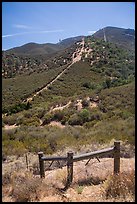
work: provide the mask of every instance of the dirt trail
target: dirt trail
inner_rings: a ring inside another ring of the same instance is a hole
[[[35,93],[32,97],[27,98],[25,101],[29,102],[33,100],[33,98],[43,91],[43,90],[47,90],[49,86],[53,84],[56,80],[62,76],[66,70],[67,70],[75,63],[81,60],[81,56],[84,49],[84,38],[83,38],[81,43],[79,44],[83,46],[77,50],[77,51],[73,53],[72,58],[72,62],[68,67],[67,65],[66,69],[64,69],[61,73],[57,75],[55,79],[54,79],[50,82],[43,88]]]
[[[61,122],[53,121],[52,121],[47,125],[50,126],[56,126],[61,128],[65,128],[66,126],[61,124]]]
[[[68,107],[71,103],[71,101],[69,101],[66,105],[62,106],[60,105],[59,107],[57,104],[55,108],[51,107],[50,111],[49,112],[49,113],[57,110],[63,110],[63,109]]]
[[[4,128],[6,130],[13,129],[19,127],[19,125],[18,127],[15,123],[14,125],[5,125]]]

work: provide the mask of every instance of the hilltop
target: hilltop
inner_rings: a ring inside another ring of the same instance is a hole
[[[19,47],[16,47],[8,50],[5,52],[11,54],[13,53],[19,55],[31,56],[44,55],[50,55],[67,48],[74,44],[76,42],[83,39],[81,38],[85,36],[75,36],[77,37],[73,37],[62,40],[59,40],[61,41],[55,44],[51,43],[40,44],[31,42],[32,43],[28,43]]]
[[[54,44],[50,43],[42,44],[33,43],[29,43],[19,47],[13,48],[9,50],[5,51],[2,52],[2,76],[5,78],[11,78],[21,74],[27,73],[30,74],[35,72],[39,72],[64,65],[71,61],[71,59],[72,55],[77,48],[78,47],[77,42],[81,41],[84,36],[78,36],[76,37],[69,38],[63,40],[58,43]],[[105,32],[105,36],[108,43],[112,43],[116,45],[117,47],[126,49],[130,54],[131,51],[131,55],[134,55],[135,41],[135,31],[131,29],[127,29],[111,27],[107,27],[97,31],[95,34],[91,35],[97,39],[104,39],[104,30]],[[90,38],[90,36],[85,37],[85,39]]]
[[[135,51],[135,30],[133,29],[127,29],[115,27],[109,26],[107,27],[106,27],[97,31],[93,36],[100,39],[104,39],[104,34],[105,36],[107,41],[110,42],[114,43],[118,46],[123,48],[128,49],[132,51]]]

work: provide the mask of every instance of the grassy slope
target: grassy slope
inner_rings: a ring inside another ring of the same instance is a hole
[[[3,79],[2,82],[2,87],[3,85],[2,92],[2,105],[3,109],[10,107],[16,104],[21,102],[24,99],[29,96],[41,87],[42,87],[48,83],[59,73],[64,69],[64,67],[60,67],[60,68],[53,69],[40,73],[34,73],[30,75],[24,75],[18,76],[15,78],[7,79]]]
[[[70,67],[71,68],[67,70],[50,88],[50,90],[48,90],[48,95],[47,93],[46,95],[47,91],[43,92],[43,95],[44,99],[48,100],[48,97],[52,96],[73,97],[74,95],[78,96],[79,95],[89,94],[89,92],[92,92],[92,89],[90,90],[84,87],[83,85],[88,81],[93,82],[96,84],[102,83],[105,78],[106,77],[102,77],[101,74],[96,73],[93,71],[92,71],[90,66],[86,63],[82,62],[78,62]]]
[[[68,146],[69,147],[75,147],[76,149],[80,149],[82,145],[86,144],[99,143],[106,144],[110,142],[111,140],[116,139],[124,141],[134,145],[135,135],[134,107],[134,83],[126,85],[103,90],[100,92],[99,97],[101,100],[98,107],[89,111],[88,109],[87,109],[91,115],[99,115],[99,119],[94,119],[93,121],[87,122],[82,126],[67,126],[63,129],[56,127],[50,127],[46,125],[41,128],[39,125],[39,118],[47,117],[47,110],[43,106],[38,108],[38,107],[33,108],[27,111],[20,112],[20,113],[9,116],[4,119],[4,123],[9,123],[8,121],[15,123],[19,123],[21,125],[18,129],[8,130],[3,130],[3,152],[6,154],[21,154],[25,151],[32,151],[36,152],[42,150],[46,153],[51,153],[64,149]],[[69,118],[73,113],[80,114],[74,111],[72,106],[63,113],[63,118]],[[102,112],[102,108],[107,108],[106,112]]]
[[[126,52],[123,52],[120,48],[117,55],[117,48],[109,43],[105,45],[107,46],[104,52],[102,46],[103,41],[96,41],[92,47],[96,52],[94,57],[99,55],[102,56],[101,52],[106,56],[107,64],[99,60],[92,67],[88,62],[92,59],[88,58],[85,62],[80,61],[72,66],[46,91],[44,91],[32,101],[32,108],[4,118],[2,123],[11,125],[15,123],[21,126],[18,129],[8,130],[3,129],[3,152],[6,154],[21,154],[25,151],[37,151],[42,150],[47,153],[52,153],[67,146],[73,146],[79,149],[84,144],[91,144],[92,142],[99,143],[107,143],[114,139],[119,139],[125,141],[134,145],[135,133],[134,114],[135,116],[134,101],[134,92],[135,87],[134,82],[131,83],[122,71],[123,66],[128,68],[126,74],[133,77],[134,71],[134,58],[131,54],[132,60],[132,65],[130,68],[130,63],[127,65],[130,60],[130,56],[128,56]],[[3,108],[6,108],[22,100],[28,93],[28,95],[35,91],[51,80],[63,68],[59,68],[55,70],[53,69],[47,72],[36,74],[34,73],[29,76],[20,76],[13,79],[7,79],[3,80]],[[77,99],[81,98],[84,99],[89,96],[94,97],[97,93],[99,97],[99,103],[97,108],[91,110],[87,107],[78,112],[74,106]],[[49,121],[55,119],[67,125],[71,120],[71,122],[83,120],[82,126],[67,126],[63,129],[56,127],[50,127],[46,125],[41,128],[39,119]],[[117,87],[110,86],[109,88],[103,87],[102,84],[110,74],[116,71],[119,73],[121,82],[117,82]],[[49,109],[53,106],[66,103],[70,100],[73,102],[70,107],[55,115],[54,114],[48,114]],[[91,39],[87,39],[87,43],[92,42]],[[115,69],[115,63],[120,66]],[[123,62],[126,56],[128,61]],[[109,74],[106,73],[110,66]],[[87,83],[91,85],[87,87]],[[90,116],[90,120],[86,119]],[[126,81],[127,84],[123,85]]]

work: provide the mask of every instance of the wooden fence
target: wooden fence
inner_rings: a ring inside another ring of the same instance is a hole
[[[114,174],[116,174],[120,173],[120,143],[119,141],[115,141],[113,147],[97,151],[92,152],[79,155],[75,156],[73,156],[73,152],[69,152],[68,151],[67,156],[57,156],[45,157],[43,154],[43,152],[39,152],[38,154],[39,160],[40,172],[40,176],[41,178],[45,178],[44,161],[58,161],[60,160],[67,161],[67,178],[66,185],[64,189],[67,189],[70,185],[72,183],[73,177],[73,163],[82,160],[89,159],[88,163],[90,160],[90,159],[95,157],[109,154],[113,155],[114,159]]]

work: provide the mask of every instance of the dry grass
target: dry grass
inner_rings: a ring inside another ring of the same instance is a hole
[[[13,158],[9,159],[7,163],[5,161],[3,164],[3,175],[2,180],[3,188],[2,190],[3,202],[9,201],[12,202],[19,202],[23,201],[30,202],[34,201],[39,202],[72,202],[70,201],[77,202],[115,202],[119,201],[121,202],[130,201],[134,201],[135,183],[134,179],[135,165],[135,158],[121,158],[120,167],[121,172],[120,176],[113,176],[113,170],[114,162],[113,158],[100,158],[100,162],[95,158],[90,160],[88,164],[86,165],[87,160],[80,161],[74,163],[73,176],[73,180],[71,185],[64,193],[60,190],[65,187],[67,175],[67,170],[66,166],[58,169],[53,168],[45,171],[45,179],[40,180],[38,165],[37,163],[38,159],[37,154],[28,156],[29,165],[29,169],[26,168],[25,157],[19,158]],[[36,174],[35,169],[37,172]]]
[[[40,179],[36,178],[30,178],[22,177],[18,175],[19,176],[15,178],[13,185],[13,192],[12,194],[16,202],[27,202],[32,201],[39,200],[39,193],[41,185],[42,184]]]
[[[105,183],[105,192],[106,198],[114,198],[121,197],[126,198],[131,195],[134,196],[135,196],[135,170],[133,170],[129,172],[121,172],[120,174],[116,175],[110,176]]]
[[[24,172],[20,171],[18,172],[13,172],[12,176],[11,174],[10,176],[10,180],[7,180],[10,182],[4,182],[3,185],[3,202],[6,201],[7,197],[11,197],[12,202],[28,202],[39,201],[44,197],[50,195],[55,195],[57,190],[45,180],[41,180],[39,177],[33,176],[31,172],[27,171]]]

